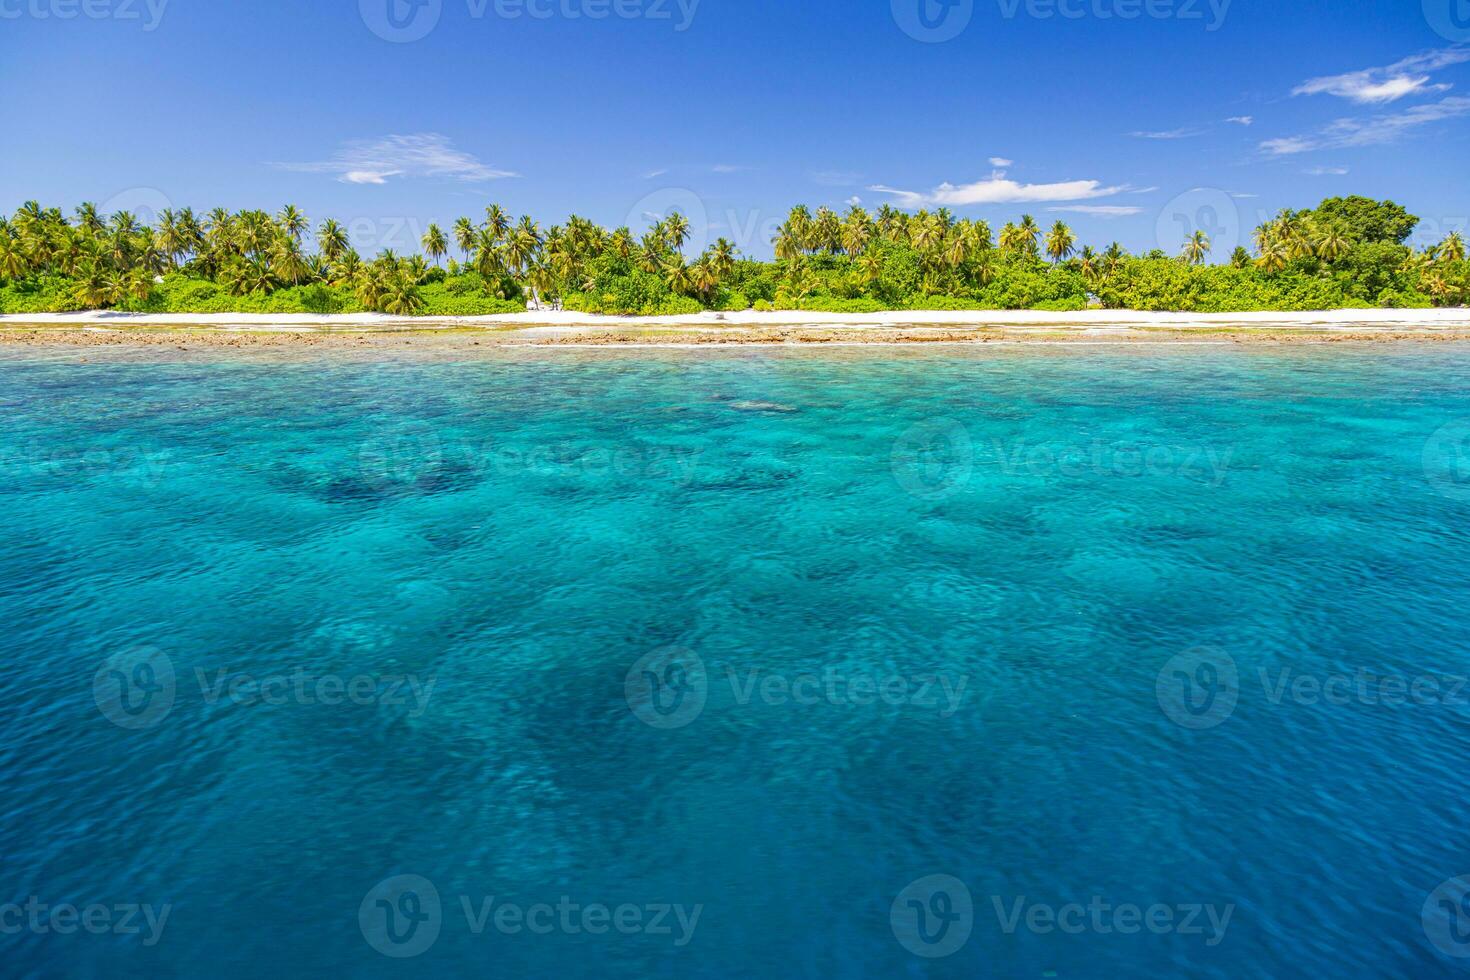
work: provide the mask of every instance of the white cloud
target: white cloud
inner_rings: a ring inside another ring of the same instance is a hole
[[[727,164],[715,164],[711,169],[713,173],[722,174],[731,174],[747,169],[739,165]]]
[[[1304,171],[1305,175],[1316,176],[1344,176],[1350,173],[1349,169],[1344,167],[1315,167]]]
[[[1324,92],[1342,97],[1358,103],[1371,104],[1392,102],[1417,92],[1445,91],[1449,85],[1429,86],[1430,76],[1396,76],[1385,80],[1376,82],[1363,79],[1320,80],[1298,89],[1294,94],[1319,94]]]
[[[1365,119],[1341,119],[1315,134],[1274,139],[1263,142],[1260,149],[1273,155],[1292,155],[1314,150],[1389,144],[1415,128],[1470,114],[1470,96],[1453,96],[1434,103],[1422,104],[1397,113],[1383,114]]]
[[[1288,137],[1262,141],[1261,148],[1267,152],[1276,155],[1290,155],[1310,151],[1316,147],[1314,140],[1308,137]]]
[[[519,176],[513,172],[492,168],[468,153],[455,149],[448,138],[440,134],[427,133],[408,135],[392,135],[376,140],[358,140],[347,142],[327,161],[273,164],[282,169],[298,172],[336,174],[338,180],[352,184],[380,185],[395,177],[443,177],[472,182]]]
[[[1048,212],[1067,212],[1105,218],[1112,218],[1129,216],[1141,213],[1143,209],[1139,207],[1125,206],[1084,205],[1048,207]]]
[[[1005,178],[1003,173],[997,172],[988,179],[964,185],[945,183],[929,193],[914,192],[875,184],[868,190],[895,196],[903,207],[946,206],[968,206],[972,205],[1078,201],[1114,195],[1126,191],[1125,187],[1107,187],[1095,180],[1080,180],[1046,184],[1022,184]]]
[[[1168,131],[1136,131],[1128,135],[1136,138],[1154,140],[1174,140],[1190,138],[1202,135],[1206,130],[1195,128],[1182,128]]]
[[[848,198],[845,203],[850,206],[855,207],[862,205],[863,202],[861,197],[853,196]]]
[[[652,180],[667,175],[670,171],[667,169],[657,169],[646,172],[642,175],[642,179],[647,180]]]
[[[387,178],[402,175],[402,171],[394,171],[385,173],[365,171],[350,171],[339,178],[343,181],[348,183],[381,185],[387,183]]]
[[[1225,122],[1231,124],[1236,124],[1247,127],[1252,126],[1255,120],[1253,116],[1247,115],[1226,118]]]
[[[992,166],[1000,168],[1007,168],[1013,165],[1014,161],[1012,160],[1000,157],[990,157],[989,162]]]
[[[1299,85],[1293,92],[1293,96],[1327,94],[1337,96],[1359,104],[1383,104],[1396,101],[1410,95],[1439,93],[1452,88],[1447,84],[1431,84],[1430,72],[1470,60],[1470,49],[1452,48],[1416,55],[1389,66],[1312,79]]]

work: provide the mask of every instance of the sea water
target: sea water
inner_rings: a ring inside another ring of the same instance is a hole
[[[457,362],[398,357],[108,356],[104,351],[13,351],[0,360],[0,618],[7,636],[0,685],[0,943],[7,976],[1167,977],[1460,975],[1470,959],[1470,823],[1465,818],[1470,721],[1470,354],[1455,347],[1324,348],[510,352]]]

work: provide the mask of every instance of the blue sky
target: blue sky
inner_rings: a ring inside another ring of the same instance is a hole
[[[159,206],[302,207],[312,217],[344,220],[361,248],[408,248],[428,222],[480,215],[491,200],[550,224],[575,211],[611,227],[679,207],[750,254],[768,256],[770,231],[790,205],[949,203],[957,213],[999,224],[1027,211],[1046,223],[1064,217],[1087,242],[1175,250],[1193,225],[1216,237],[1216,261],[1265,214],[1347,192],[1394,198],[1426,219],[1426,238],[1466,224],[1470,208],[1470,0],[611,0],[0,0],[0,209],[34,198],[69,209],[85,199],[145,212]]]

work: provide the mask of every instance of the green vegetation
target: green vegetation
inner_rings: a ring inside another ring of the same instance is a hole
[[[1313,211],[1285,211],[1256,230],[1253,252],[1239,247],[1226,265],[1207,264],[1213,244],[1199,231],[1177,253],[1132,256],[1115,243],[1102,252],[1083,246],[1061,220],[1045,232],[1029,215],[993,234],[987,222],[957,219],[946,209],[910,214],[885,206],[873,214],[854,206],[844,217],[827,208],[794,208],[775,240],[775,262],[746,260],[723,238],[692,261],[682,252],[692,229],[677,213],[637,237],[626,227],[608,231],[579,216],[544,232],[529,216],[516,221],[496,204],[486,209],[483,221],[459,218],[448,233],[432,224],[422,238],[423,255],[400,257],[387,250],[369,261],[355,253],[341,224],[327,219],[316,232],[314,253],[302,244],[310,223],[290,204],[277,213],[212,211],[201,220],[189,209],[162,212],[157,227],[143,225],[126,212],[105,216],[86,203],[71,217],[29,201],[10,219],[0,218],[0,313],[64,312],[97,308],[166,313],[267,312],[325,313],[379,311],[397,315],[481,315],[523,310],[528,296],[585,312],[616,314],[682,314],[708,310],[781,309],[856,313],[895,310],[1023,309],[1069,311],[1097,307],[1151,311],[1235,312],[1461,305],[1470,297],[1470,265],[1459,233],[1423,253],[1404,245],[1419,220],[1394,203],[1355,197],[1326,200]]]

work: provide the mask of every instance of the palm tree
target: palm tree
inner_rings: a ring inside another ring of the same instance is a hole
[[[1058,264],[1069,257],[1074,253],[1076,240],[1072,231],[1063,221],[1057,220],[1046,239],[1046,250],[1053,263]]]
[[[841,240],[843,249],[851,258],[860,255],[866,248],[872,236],[872,223],[866,211],[859,206],[855,205],[850,208],[842,227]]]
[[[185,207],[178,213],[178,223],[179,231],[187,252],[196,255],[204,249],[204,238],[202,229],[192,207]]]
[[[485,280],[498,279],[504,268],[502,248],[493,233],[488,227],[478,232],[473,251],[476,270]]]
[[[1023,215],[1022,221],[1018,229],[1018,239],[1024,250],[1034,256],[1038,250],[1038,241],[1040,234],[1040,229],[1032,215]]]
[[[320,253],[305,256],[305,264],[307,272],[306,278],[310,283],[328,284],[333,277],[332,266]]]
[[[695,290],[706,298],[712,297],[720,284],[720,278],[714,270],[712,263],[708,258],[703,258],[689,270],[689,278]]]
[[[456,245],[464,256],[467,264],[476,248],[478,233],[470,219],[466,217],[459,217],[453,227],[453,234]]]
[[[690,225],[687,218],[677,211],[670,214],[664,223],[664,239],[675,252],[681,251],[690,234]]]
[[[293,205],[287,204],[277,216],[277,222],[284,231],[295,241],[299,243],[300,239],[309,226],[307,218]]]
[[[512,270],[519,276],[530,264],[541,244],[540,233],[534,221],[528,216],[522,218],[520,223],[513,231],[508,233],[504,247],[504,255]]]
[[[106,245],[110,259],[116,268],[126,268],[131,264],[134,252],[134,240],[136,220],[129,212],[120,212],[113,217],[107,232]]]
[[[410,282],[417,284],[422,284],[428,276],[428,266],[423,257],[419,255],[415,255],[408,258],[403,267],[403,272]]]
[[[426,254],[437,264],[448,251],[448,243],[446,237],[437,224],[430,223],[421,241],[422,246]]]
[[[901,215],[895,208],[885,203],[878,210],[875,221],[880,236],[889,240],[894,240],[894,231],[900,220]]]
[[[14,223],[19,233],[23,236],[38,232],[45,220],[45,216],[39,202],[32,200],[24,203],[14,216]]]
[[[911,236],[913,247],[923,255],[927,255],[944,240],[945,234],[942,222],[934,216],[926,213],[922,213],[916,217]]]
[[[787,235],[791,240],[790,244],[799,252],[804,252],[810,249],[811,245],[813,222],[809,209],[803,205],[798,205],[792,209],[784,226]]]
[[[728,239],[721,237],[715,243],[711,251],[711,262],[714,273],[721,280],[725,279],[734,271],[736,248]]]
[[[98,212],[97,205],[91,202],[83,202],[76,210],[79,225],[83,230],[93,234],[99,233],[103,227],[103,222]]]
[[[1095,284],[1100,276],[1100,260],[1091,245],[1083,247],[1079,261],[1079,267],[1085,281],[1091,286]]]
[[[674,293],[681,295],[687,294],[693,287],[693,280],[689,268],[680,254],[676,253],[664,262],[663,271],[666,285]]]
[[[365,309],[376,310],[381,307],[385,283],[379,270],[370,265],[363,265],[359,270],[353,285],[354,292],[359,302]]]
[[[999,238],[999,246],[1001,251],[1009,255],[1019,254],[1025,250],[1025,238],[1019,227],[1013,223],[1008,222],[1002,228]]]
[[[232,215],[225,208],[214,208],[207,214],[204,229],[207,245],[216,250],[226,250],[233,244],[234,228],[235,223]]]
[[[123,282],[123,291],[127,297],[134,299],[140,302],[146,302],[151,296],[156,285],[152,274],[143,270],[135,270],[127,274]]]
[[[993,247],[991,228],[984,220],[965,223],[962,232],[969,242],[971,254],[975,254],[990,251]]]
[[[255,258],[236,259],[224,270],[223,277],[224,283],[234,295],[259,294],[268,294],[275,288],[276,280],[269,267],[263,262]]]
[[[827,207],[820,207],[817,211],[812,230],[812,243],[815,249],[833,253],[841,247],[842,233],[842,224],[836,213]]]
[[[393,315],[408,316],[417,313],[425,304],[414,283],[400,275],[391,275],[384,281],[379,292],[378,303],[383,312]]]
[[[803,255],[801,240],[791,226],[791,222],[789,219],[779,232],[774,242],[775,257],[780,261],[791,262]]]
[[[810,274],[803,256],[796,259],[792,264],[789,278],[788,293],[796,299],[800,300],[810,295],[814,289],[814,278]]]
[[[664,249],[661,241],[654,242],[654,236],[648,234],[636,248],[632,257],[635,266],[643,272],[651,275],[659,273],[662,267]]]
[[[1318,229],[1315,244],[1315,254],[1325,262],[1334,262],[1346,255],[1352,247],[1352,243],[1344,226],[1337,222],[1329,222]]]
[[[10,280],[19,278],[25,273],[27,266],[16,241],[8,233],[0,233],[0,280]]]
[[[334,263],[349,250],[349,241],[346,232],[338,222],[332,219],[326,219],[317,232],[318,249],[322,256],[330,263]]]
[[[549,301],[554,304],[557,300],[557,286],[556,275],[543,263],[532,270],[529,277],[529,283],[537,301]]]
[[[1448,298],[1454,292],[1454,288],[1440,270],[1436,269],[1422,279],[1422,284],[1425,290],[1441,305],[1447,305]]]
[[[330,284],[336,286],[351,286],[363,269],[359,253],[349,248],[331,263],[329,279]]]
[[[609,240],[608,247],[612,254],[625,261],[630,259],[636,247],[636,243],[629,228],[625,226],[614,231]]]
[[[1265,249],[1261,247],[1263,239],[1275,242],[1289,261],[1315,256],[1315,246],[1308,223],[1302,215],[1289,210],[1282,210],[1274,220],[1258,228],[1256,233],[1258,248],[1264,253]]]
[[[121,299],[123,292],[122,284],[111,271],[97,264],[93,264],[84,269],[76,285],[74,295],[78,302],[89,308],[98,308],[112,305]]]
[[[268,250],[273,241],[276,229],[268,215],[259,211],[245,211],[238,216],[237,225],[238,243],[246,254],[259,258]]]
[[[1457,231],[1450,234],[1438,248],[1439,260],[1443,262],[1458,263],[1464,262],[1466,257],[1466,243],[1461,233]]]
[[[1211,250],[1211,242],[1207,235],[1201,230],[1196,230],[1188,241],[1184,245],[1181,256],[1189,265],[1194,266],[1202,265]]]
[[[177,214],[171,209],[165,209],[159,213],[159,224],[153,236],[155,249],[171,264],[175,264],[177,259],[185,252],[185,246],[179,227]]]
[[[501,241],[506,235],[510,228],[510,215],[497,204],[493,204],[486,208],[486,221],[484,226],[491,234],[495,242]]]
[[[288,280],[294,285],[299,285],[302,278],[309,276],[310,270],[295,238],[285,234],[279,236],[271,252],[270,265],[275,274],[283,280]]]
[[[945,257],[952,269],[957,269],[967,262],[971,253],[971,239],[962,231],[951,236],[945,246]]]
[[[1261,255],[1256,261],[1257,267],[1269,273],[1277,273],[1285,269],[1292,259],[1291,250],[1287,243],[1276,237],[1268,237],[1262,241],[1259,250]]]
[[[994,280],[996,273],[996,260],[994,251],[983,251],[978,254],[973,266],[975,277],[982,286],[988,285]]]

